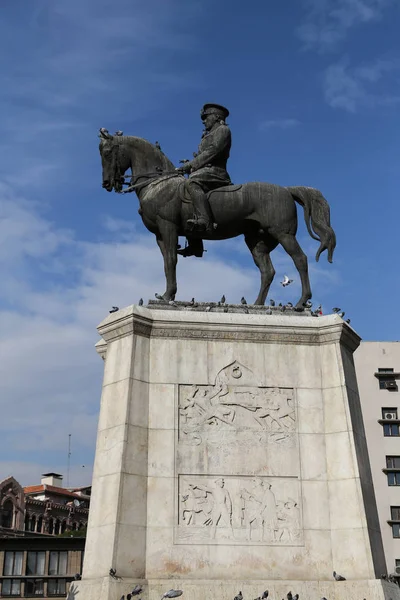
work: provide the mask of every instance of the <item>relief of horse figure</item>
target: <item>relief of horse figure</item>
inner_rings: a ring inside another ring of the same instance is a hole
[[[302,289],[301,297],[295,306],[296,310],[303,310],[306,303],[311,297],[307,258],[296,239],[297,225],[296,201],[303,207],[306,225],[310,236],[321,243],[316,255],[316,261],[325,249],[328,253],[328,261],[332,263],[332,257],[336,242],[335,234],[330,225],[330,211],[328,203],[317,189],[306,187],[283,187],[268,183],[254,182],[236,186],[227,186],[210,192],[208,198],[216,228],[206,234],[198,234],[202,239],[217,240],[229,239],[243,234],[261,275],[261,286],[255,304],[264,305],[275,271],[269,255],[279,243],[291,257],[300,276]],[[176,275],[178,236],[193,236],[197,234],[187,228],[187,222],[193,215],[193,205],[187,200],[185,192],[185,177],[177,172],[173,164],[158,147],[141,138],[132,136],[110,135],[106,129],[100,129],[100,149],[103,173],[103,188],[110,191],[122,192],[125,172],[130,168],[132,173],[130,191],[136,190],[140,205],[139,213],[148,230],[154,234],[163,256],[167,290],[161,296],[166,302],[174,300],[177,292]]]

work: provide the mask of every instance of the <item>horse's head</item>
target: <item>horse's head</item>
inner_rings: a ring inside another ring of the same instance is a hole
[[[124,151],[123,144],[122,131],[113,136],[105,129],[101,127],[99,136],[100,140],[99,148],[102,162],[102,187],[110,193],[113,189],[117,192],[121,192],[124,180],[123,176],[129,165],[128,157]]]

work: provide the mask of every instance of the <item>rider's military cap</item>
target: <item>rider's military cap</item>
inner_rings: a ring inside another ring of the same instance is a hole
[[[225,120],[229,115],[229,110],[223,106],[218,104],[210,103],[206,103],[203,107],[201,111],[201,117],[206,116],[204,115],[210,114],[217,113],[222,115]]]

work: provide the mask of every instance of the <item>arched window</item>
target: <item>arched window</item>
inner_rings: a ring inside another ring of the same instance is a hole
[[[61,526],[61,533],[64,533],[66,530],[66,521],[62,521]]]
[[[35,532],[36,528],[36,515],[32,515],[31,521],[30,524],[30,531]]]
[[[13,512],[14,508],[13,504],[11,500],[6,500],[3,506],[2,510],[1,523],[2,527],[9,528],[11,529],[13,525]]]
[[[53,518],[50,518],[49,521],[48,528],[48,532],[49,534],[53,534],[54,530],[54,522]]]
[[[25,531],[28,531],[29,529],[29,517],[30,519],[29,513],[26,513],[25,516],[24,523],[24,527]]]
[[[55,523],[54,530],[54,535],[59,535],[60,531],[60,521],[57,519]]]
[[[77,524],[75,521],[72,525],[72,530],[75,530],[73,531],[77,530]]]
[[[37,521],[37,526],[36,531],[40,533],[42,532],[43,522],[43,518],[44,517],[40,516]]]

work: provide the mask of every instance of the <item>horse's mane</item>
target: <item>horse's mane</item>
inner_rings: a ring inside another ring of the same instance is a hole
[[[159,163],[153,166],[160,166],[164,171],[170,170],[174,170],[175,166],[162,151],[158,147],[147,140],[146,139],[134,136],[114,136],[113,141],[115,143],[123,145],[123,144],[134,145],[145,155],[151,156],[152,160],[157,161],[155,162]]]

